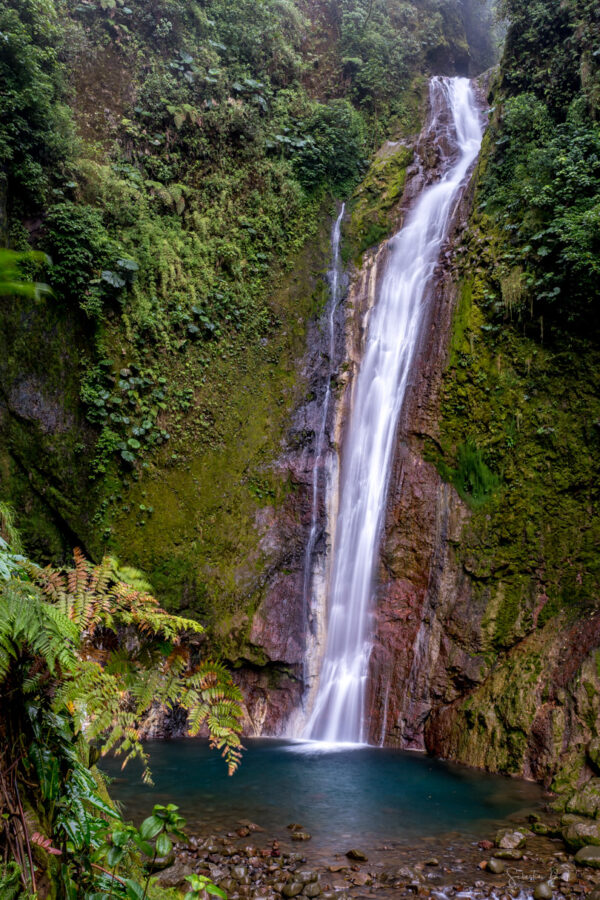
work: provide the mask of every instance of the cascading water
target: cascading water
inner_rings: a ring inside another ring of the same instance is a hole
[[[319,533],[319,506],[320,492],[319,475],[324,452],[332,393],[331,385],[335,362],[335,318],[340,296],[340,247],[341,223],[346,208],[343,203],[333,227],[331,240],[332,250],[332,262],[329,274],[330,297],[327,321],[328,327],[328,361],[329,367],[326,384],[326,390],[321,409],[321,423],[317,437],[312,477],[311,526],[304,558],[303,581],[303,594],[309,610],[311,606],[310,597],[313,557]]]
[[[327,638],[316,699],[303,734],[305,738],[330,742],[363,742],[365,738],[364,707],[370,650],[370,624],[373,581],[397,426],[420,329],[427,292],[464,178],[479,152],[482,135],[479,113],[468,78],[433,78],[430,83],[431,118],[429,128],[441,145],[443,137],[453,150],[439,181],[424,189],[401,231],[389,243],[389,257],[376,302],[370,314],[365,351],[354,388],[352,409],[344,444],[339,507],[330,582]]]

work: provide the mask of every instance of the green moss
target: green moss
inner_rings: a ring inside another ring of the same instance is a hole
[[[365,250],[378,243],[390,234],[395,223],[394,208],[401,197],[404,188],[407,167],[412,160],[414,153],[412,148],[403,144],[387,143],[377,155],[366,176],[352,198],[352,211],[346,235],[345,255],[350,255],[358,261]]]
[[[173,436],[166,446],[127,488],[120,486],[121,501],[113,507],[111,546],[119,557],[126,553],[128,561],[145,571],[162,601],[171,609],[185,610],[210,626],[222,650],[234,658],[245,638],[252,610],[258,605],[268,559],[259,548],[261,517],[281,507],[293,486],[286,475],[274,467],[293,409],[306,389],[297,369],[304,350],[307,323],[324,302],[323,279],[329,253],[327,217],[323,218],[323,228],[297,257],[296,264],[271,297],[270,305],[282,326],[268,338],[214,357],[211,366],[196,370],[185,356],[168,375],[170,381],[192,386],[195,400],[189,411],[166,411],[163,424]]]

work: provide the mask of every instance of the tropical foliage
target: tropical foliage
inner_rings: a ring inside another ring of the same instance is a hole
[[[12,552],[4,539],[0,539],[0,802],[2,806],[1,844],[7,885],[15,881],[16,863],[21,886],[33,892],[44,873],[59,881],[66,897],[124,896],[139,899],[147,894],[136,879],[117,874],[122,863],[128,873],[170,852],[172,836],[180,837],[183,822],[172,806],[157,808],[138,830],[124,824],[109,799],[95,764],[99,753],[123,753],[124,763],[135,754],[146,760],[140,739],[143,716],[153,706],[169,708],[176,704],[187,712],[191,735],[206,727],[211,745],[221,751],[232,773],[240,760],[239,693],[220,664],[201,660],[195,639],[203,630],[196,622],[166,614],[146,591],[137,589],[115,576],[115,563],[108,558],[95,567],[76,549],[73,568],[61,571],[39,566]]]

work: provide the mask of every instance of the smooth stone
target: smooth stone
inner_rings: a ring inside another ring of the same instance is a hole
[[[600,846],[583,846],[575,855],[575,862],[580,865],[588,866],[593,868],[600,869]]]
[[[500,860],[495,858],[491,858],[488,863],[487,870],[494,874],[501,874],[505,872],[505,864]]]
[[[162,870],[157,877],[157,881],[161,886],[168,887],[175,887],[185,883],[185,878],[193,873],[194,868],[190,863],[185,863],[178,859],[173,865]]]
[[[311,839],[311,834],[307,832],[303,831],[293,831],[290,838],[294,841],[306,841]]]
[[[321,888],[317,881],[307,884],[304,889],[303,895],[309,898],[314,898],[318,897],[321,893]]]
[[[231,875],[235,880],[240,881],[247,876],[247,870],[245,866],[236,866],[231,869]]]
[[[437,858],[433,857],[425,861],[424,865],[432,867],[439,866],[439,861]]]
[[[532,830],[535,835],[542,836],[553,835],[560,831],[557,825],[553,825],[541,822],[534,822],[532,825]]]
[[[357,886],[364,886],[372,884],[372,878],[368,873],[364,872],[357,872],[352,875],[352,882]]]
[[[357,861],[363,862],[367,862],[368,858],[366,854],[358,848],[353,848],[346,852],[346,856],[350,859]]]
[[[301,882],[306,885],[308,883],[317,881],[318,877],[317,872],[310,870],[297,870],[295,873],[295,879]]]
[[[547,882],[541,882],[536,885],[534,889],[533,896],[534,900],[551,900],[553,895],[553,891],[551,885]]]
[[[292,898],[297,896],[303,892],[304,885],[300,882],[295,881],[285,885],[282,892],[284,896],[288,898]]]
[[[146,863],[147,867],[152,871],[160,871],[173,866],[175,862],[175,853],[173,850],[166,856],[162,857],[158,857]]]
[[[502,849],[519,849],[525,846],[528,832],[524,830],[501,830],[497,833],[495,841],[496,846]]]
[[[511,860],[519,860],[523,858],[523,851],[518,849],[497,849],[494,854],[496,859]]]

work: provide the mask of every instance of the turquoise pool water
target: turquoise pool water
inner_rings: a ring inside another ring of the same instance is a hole
[[[137,820],[146,815],[154,803],[176,802],[192,830],[214,833],[238,828],[243,821],[254,821],[270,835],[286,834],[286,825],[296,821],[311,833],[315,842],[327,843],[340,837],[369,846],[388,841],[413,843],[416,839],[447,834],[482,837],[494,826],[519,810],[539,808],[542,798],[541,788],[528,782],[490,775],[407,752],[367,747],[329,748],[316,744],[297,744],[279,740],[247,740],[242,766],[234,776],[228,778],[222,758],[198,739],[148,743],[154,786],[141,783],[139,766],[131,765],[121,773],[119,760],[104,760],[101,767],[114,778],[112,793],[123,805],[126,815]]]

